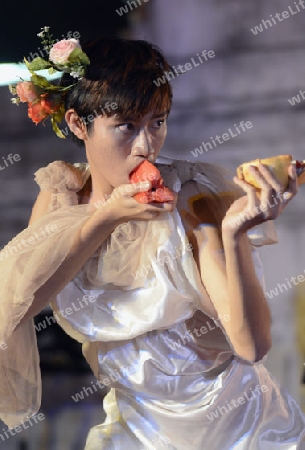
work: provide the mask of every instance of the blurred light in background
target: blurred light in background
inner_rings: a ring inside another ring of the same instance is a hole
[[[30,73],[27,68],[25,64],[21,63],[17,64],[11,63],[0,64],[0,86],[12,84],[15,84],[23,80],[27,82],[30,78]],[[50,75],[47,70],[43,70],[38,73],[48,79],[56,79],[61,75],[55,74]]]

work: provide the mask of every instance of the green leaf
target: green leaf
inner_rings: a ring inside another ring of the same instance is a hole
[[[54,85],[51,85],[45,77],[38,75],[34,73],[31,77],[31,80],[33,84],[47,90],[52,90],[52,87],[54,87]]]
[[[30,71],[34,71],[46,69],[52,67],[52,64],[44,59],[40,57],[36,57],[32,62],[28,62],[27,60],[27,67]]]
[[[65,139],[66,138],[64,134],[62,132],[58,126],[54,117],[52,115],[51,119],[52,125],[53,130],[59,138]]]
[[[59,71],[53,67],[51,67],[48,69],[48,73],[51,74],[53,74]]]
[[[90,61],[88,57],[80,48],[76,47],[71,53],[69,56],[68,61],[69,62],[73,64],[78,62],[82,64],[82,65],[86,65],[90,64]]]
[[[65,87],[52,84],[44,77],[36,74],[35,72],[31,77],[31,80],[34,85],[39,87],[43,92],[54,91],[60,92],[66,90],[66,88]]]
[[[24,56],[24,63],[26,64],[27,68],[29,68],[30,62],[28,61],[27,60]]]
[[[9,85],[9,89],[12,95],[17,95],[16,89],[16,85]]]
[[[61,105],[57,112],[52,115],[52,116],[56,122],[61,122],[63,120],[65,113],[65,109],[64,104],[61,104]]]

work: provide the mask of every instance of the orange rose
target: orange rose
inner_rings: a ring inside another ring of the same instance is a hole
[[[36,102],[38,103],[30,103],[28,109],[28,117],[36,124],[40,123],[43,119],[44,119],[50,114],[43,106],[41,102]]]
[[[25,102],[32,103],[38,97],[36,89],[33,83],[29,82],[25,81],[27,82],[21,82],[17,84],[16,88],[16,92],[21,102]]]

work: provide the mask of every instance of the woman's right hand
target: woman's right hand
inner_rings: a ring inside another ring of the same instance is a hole
[[[113,190],[111,195],[106,201],[96,202],[95,205],[97,214],[102,214],[105,207],[108,212],[108,217],[118,224],[131,220],[150,220],[156,217],[161,213],[166,212],[172,212],[175,208],[178,196],[174,193],[175,198],[172,202],[142,204],[133,198],[137,193],[146,192],[151,188],[151,181],[146,181],[144,182],[125,184],[119,186]]]

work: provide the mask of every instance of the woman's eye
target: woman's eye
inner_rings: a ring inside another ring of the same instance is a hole
[[[117,125],[117,128],[121,131],[123,132],[134,131],[135,128],[133,124],[131,123],[123,123],[125,124],[121,124]]]
[[[153,127],[157,129],[161,128],[165,123],[165,119],[160,119],[156,121],[155,120]]]

